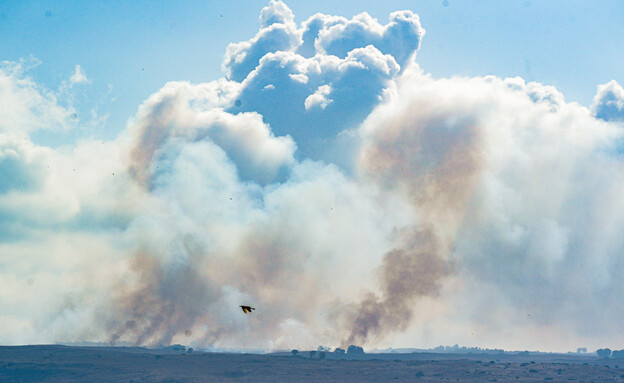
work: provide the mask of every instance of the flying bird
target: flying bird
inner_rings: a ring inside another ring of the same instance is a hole
[[[242,305],[240,306],[243,311],[245,314],[249,313],[253,310],[255,310],[256,309],[250,306],[246,306]]]

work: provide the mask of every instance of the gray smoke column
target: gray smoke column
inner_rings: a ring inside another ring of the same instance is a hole
[[[403,247],[394,249],[384,254],[382,264],[380,268],[381,296],[370,293],[355,307],[356,312],[353,316],[351,333],[343,344],[363,344],[372,339],[379,340],[385,335],[393,331],[404,331],[410,324],[414,311],[418,309],[417,298],[427,296],[436,296],[444,279],[451,272],[451,267],[444,259],[444,254],[433,232],[426,230],[421,230],[409,235]]]
[[[113,322],[112,332],[110,342],[114,343],[120,340],[139,345],[168,345],[172,343],[173,337],[179,333],[184,333],[189,336],[193,334],[191,329],[197,320],[206,315],[206,310],[218,291],[197,269],[197,261],[188,261],[172,267],[164,267],[158,258],[146,253],[137,253],[132,261],[132,269],[137,275],[139,280],[137,285],[128,290],[121,287],[115,298],[117,303],[117,317],[125,319],[122,324]]]
[[[437,295],[444,280],[453,270],[453,263],[451,259],[455,235],[462,222],[473,188],[481,167],[479,132],[472,118],[459,119],[449,111],[436,105],[434,100],[414,105],[405,104],[399,99],[394,99],[376,109],[364,124],[361,130],[364,137],[364,143],[360,157],[360,164],[363,175],[389,194],[397,194],[409,202],[419,222],[414,229],[402,231],[397,247],[384,254],[380,270],[381,297],[371,293],[359,304],[354,315],[352,331],[346,342],[363,344],[371,338],[378,340],[388,333],[405,330],[418,307],[418,298]],[[414,73],[407,73],[406,77],[414,76]]]

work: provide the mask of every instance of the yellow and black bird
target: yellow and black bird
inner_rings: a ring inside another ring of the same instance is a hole
[[[256,309],[250,306],[246,306],[242,305],[240,306],[243,311],[245,314],[249,313],[253,310],[255,310]]]

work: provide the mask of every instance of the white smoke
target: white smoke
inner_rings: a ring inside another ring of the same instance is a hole
[[[6,344],[91,340],[153,345],[180,343],[196,346],[301,347],[356,342],[368,346],[388,344],[395,334],[409,332],[406,347],[437,341],[501,347],[575,347],[578,338],[588,345],[619,341],[616,318],[623,312],[620,255],[623,245],[618,230],[624,220],[621,144],[621,88],[615,81],[600,87],[592,108],[568,102],[554,87],[495,77],[434,79],[414,63],[423,33],[418,16],[408,11],[394,12],[385,26],[365,13],[350,18],[317,14],[297,26],[291,10],[281,1],[271,1],[260,16],[261,29],[253,39],[228,46],[224,62],[226,78],[202,84],[170,82],[143,103],[125,131],[115,141],[81,141],[70,147],[54,149],[34,144],[28,134],[44,128],[70,129],[76,124],[71,107],[60,104],[56,94],[37,85],[18,64],[5,64],[0,71],[0,102],[11,107],[0,109],[0,279],[5,288],[0,294],[0,341]],[[237,306],[251,303],[257,310],[245,317]]]
[[[525,84],[521,79],[475,78],[434,79],[415,69],[399,79],[397,92],[390,101],[375,110],[363,126],[365,141],[361,163],[366,174],[373,177],[387,189],[400,193],[412,201],[423,224],[432,224],[438,236],[453,245],[449,255],[455,263],[462,290],[449,292],[449,301],[463,308],[455,313],[457,324],[467,321],[497,329],[508,329],[511,317],[519,328],[526,325],[534,332],[543,332],[550,326],[558,326],[562,334],[591,334],[604,337],[616,331],[613,314],[624,309],[614,297],[622,293],[618,279],[622,243],[616,232],[624,215],[620,198],[623,173],[619,146],[622,128],[596,119],[588,109],[573,103],[565,103],[562,96],[552,88],[533,83]],[[558,347],[569,347],[572,343],[560,339],[550,342]],[[486,338],[496,339],[499,333],[493,331]],[[521,340],[508,343],[522,347]]]

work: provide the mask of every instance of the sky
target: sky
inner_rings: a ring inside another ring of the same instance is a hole
[[[197,347],[289,349],[362,345],[366,348],[434,347],[440,344],[524,350],[570,351],[578,347],[624,349],[617,321],[624,314],[623,251],[619,230],[624,220],[622,138],[624,123],[624,5],[618,1],[589,2],[573,1],[447,1],[280,2],[103,2],[0,2],[0,283],[0,344],[22,344],[84,341],[155,346],[179,343]],[[244,316],[238,305],[254,305],[258,310]]]
[[[33,58],[42,63],[30,71],[30,76],[49,89],[58,89],[63,81],[70,77],[76,64],[80,66],[93,81],[79,94],[81,117],[88,119],[95,108],[99,116],[106,116],[106,123],[87,133],[110,139],[117,135],[142,101],[168,81],[184,80],[197,83],[222,77],[221,64],[226,46],[231,42],[246,40],[257,31],[259,11],[267,4],[263,1],[187,1],[183,6],[163,1],[105,2],[3,1],[0,6],[0,58],[10,61]],[[589,107],[597,85],[611,80],[624,81],[624,42],[619,38],[624,32],[624,5],[618,0],[596,2],[578,1],[450,1],[436,1],[426,1],[292,2],[288,4],[299,23],[318,12],[349,17],[365,11],[383,22],[393,10],[410,9],[418,14],[428,34],[418,55],[419,66],[436,76],[481,76],[490,74],[502,77],[520,76],[528,80],[556,86],[568,99]]]

